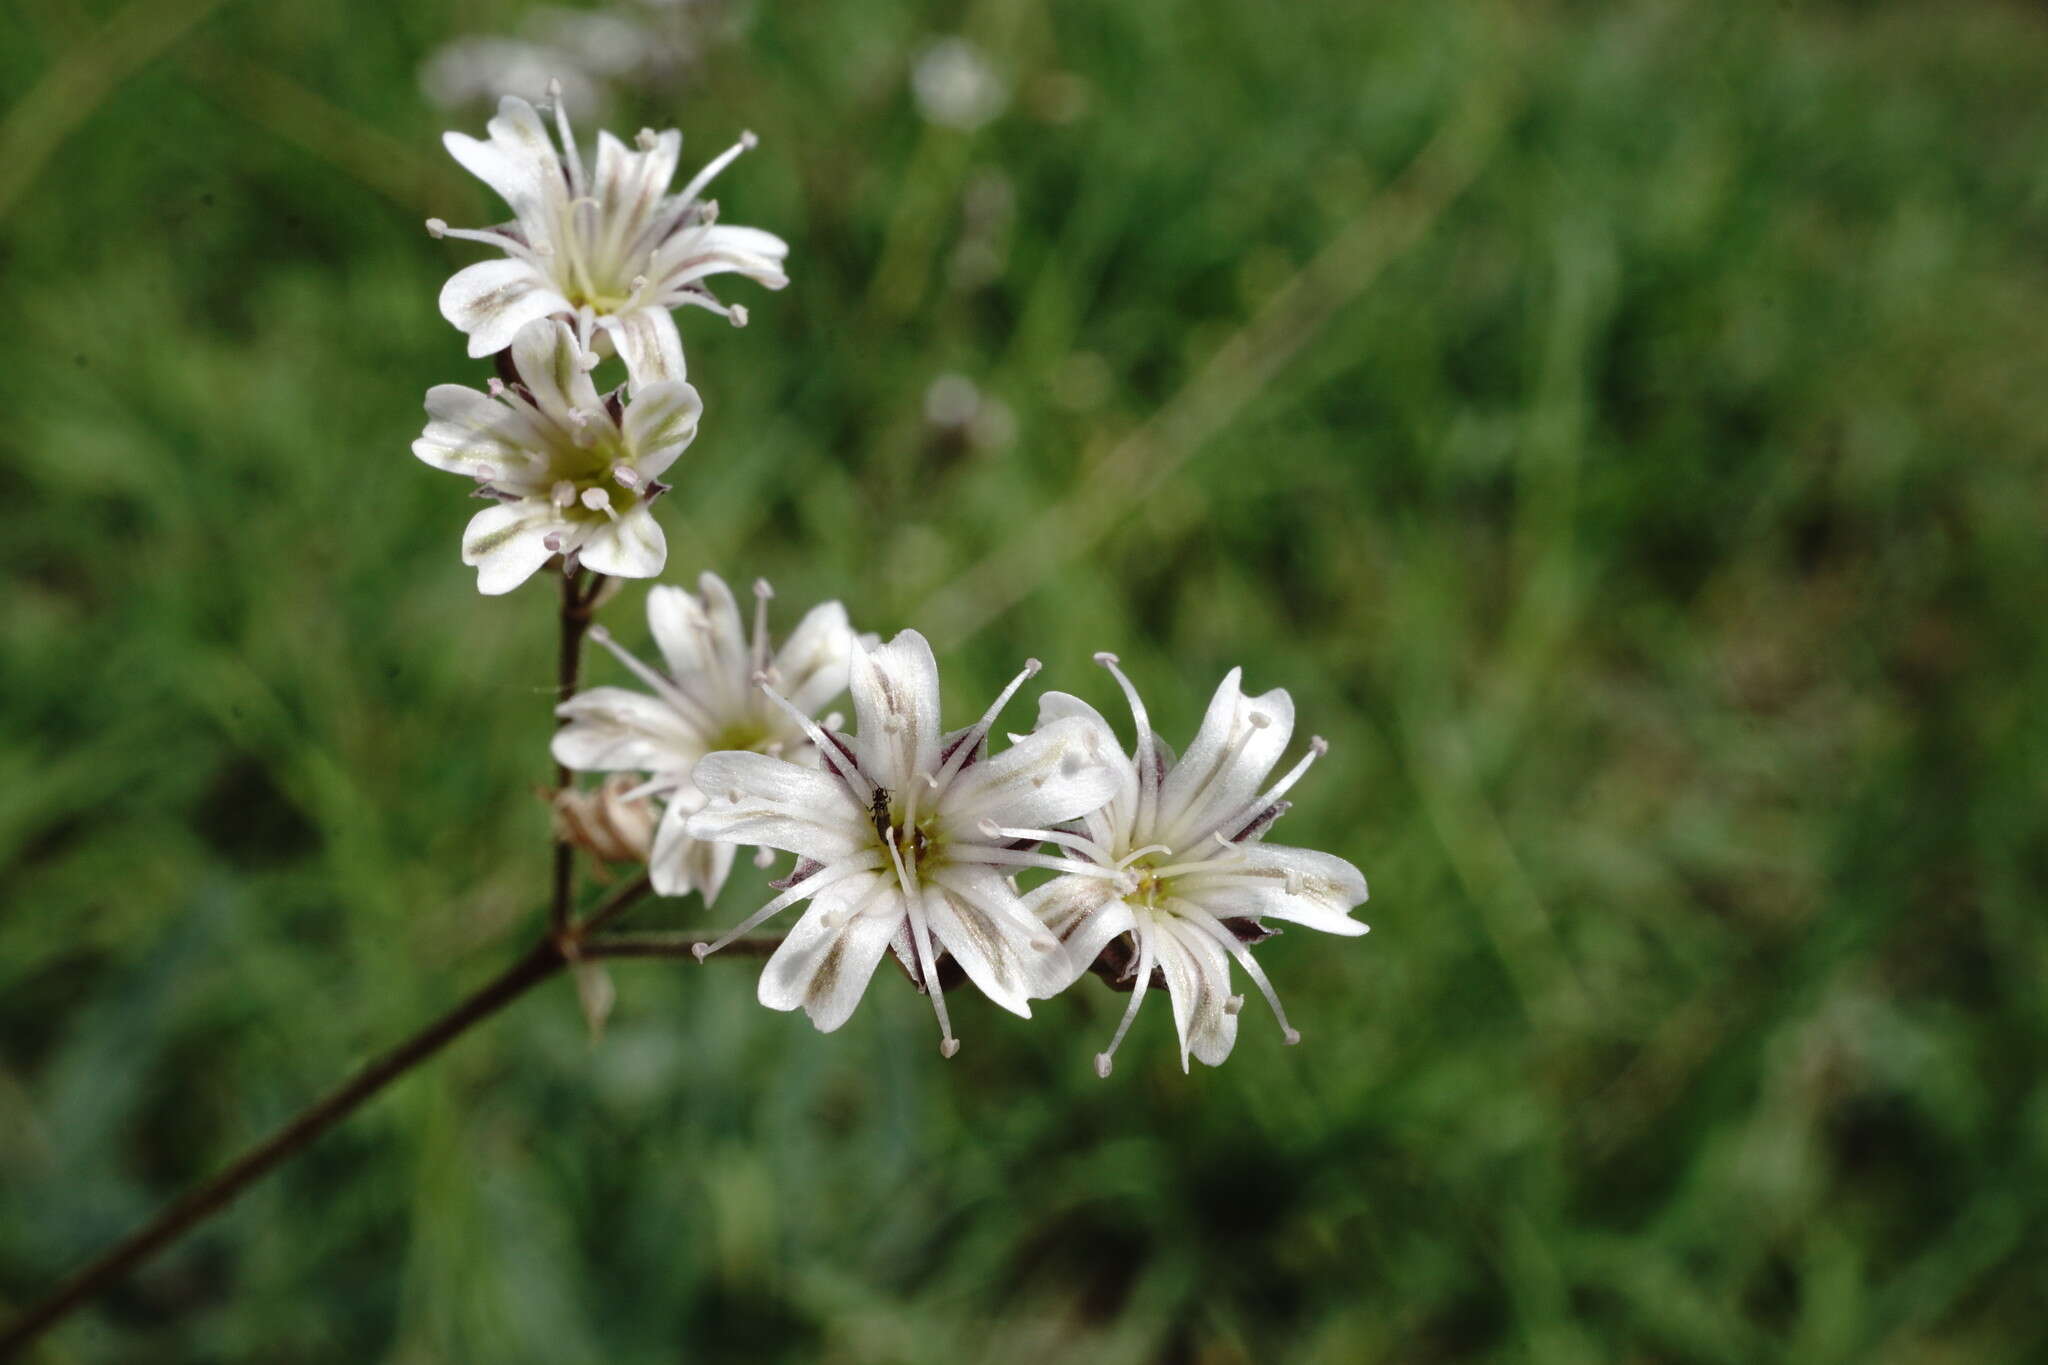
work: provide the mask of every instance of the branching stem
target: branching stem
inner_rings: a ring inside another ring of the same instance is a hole
[[[116,1283],[144,1261],[226,1207],[245,1188],[305,1148],[399,1078],[438,1053],[445,1046],[580,957],[689,957],[688,946],[670,952],[669,945],[696,942],[695,936],[655,934],[591,937],[595,930],[617,918],[648,894],[649,882],[644,875],[623,886],[562,934],[548,934],[499,974],[454,1007],[297,1114],[221,1172],[168,1205],[151,1220],[80,1269],[0,1333],[0,1360],[12,1356],[78,1307]],[[736,958],[765,956],[780,940],[739,940],[726,950]]]

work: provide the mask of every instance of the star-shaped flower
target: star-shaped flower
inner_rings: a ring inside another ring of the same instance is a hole
[[[939,964],[948,955],[975,985],[1002,1007],[1029,1017],[1028,1001],[1063,989],[1071,976],[1063,950],[1023,903],[1009,878],[1018,868],[1049,866],[1084,877],[1120,874],[1037,853],[1048,826],[1087,815],[1110,797],[1116,777],[1098,749],[1103,731],[1081,718],[1051,722],[991,758],[985,742],[999,710],[1038,666],[1032,661],[974,726],[941,734],[937,666],[925,638],[907,629],[883,647],[855,647],[849,683],[858,727],[851,737],[807,727],[822,759],[819,770],[755,752],[715,752],[696,766],[695,782],[709,800],[685,827],[693,838],[763,844],[797,853],[800,861],[784,891],[703,952],[708,953],[800,900],[811,904],[767,964],[757,990],[762,1003],[783,1011],[803,1006],[820,1031],[834,1030],[849,1017],[885,950],[893,948],[934,1003],[946,1057],[957,1049],[940,986]]]
[[[590,636],[615,654],[648,688],[647,693],[612,686],[585,689],[556,711],[568,723],[553,737],[552,754],[562,765],[575,771],[638,772],[650,775],[633,794],[660,796],[666,804],[647,860],[653,888],[663,896],[698,891],[707,905],[714,901],[734,861],[735,845],[697,840],[685,834],[686,819],[706,803],[689,776],[700,759],[718,750],[746,750],[814,764],[816,758],[802,722],[845,689],[854,637],[844,608],[835,600],[810,609],[779,652],[773,651],[766,624],[767,604],[773,593],[765,581],[757,582],[753,635],[749,642],[734,595],[716,574],[702,574],[697,594],[669,585],[651,588],[646,602],[649,625],[667,672],[658,671],[619,646],[600,626]],[[779,690],[788,707],[770,701],[760,683]]]
[[[496,501],[471,519],[463,540],[463,563],[479,568],[478,589],[487,595],[508,592],[557,554],[605,575],[651,578],[665,564],[665,537],[651,515],[651,504],[666,488],[657,481],[695,436],[702,403],[694,387],[679,380],[634,378],[628,390],[599,396],[588,374],[596,362],[562,322],[543,319],[528,323],[513,339],[510,359],[517,383],[492,380],[490,394],[451,384],[435,385],[425,397],[429,422],[411,449],[431,466],[475,478],[478,496]]]
[[[1180,759],[1151,731],[1143,704],[1111,654],[1096,657],[1114,674],[1130,702],[1136,729],[1135,752],[1127,759],[1109,743],[1117,781],[1113,799],[1056,839],[1078,856],[1129,876],[1122,883],[1099,876],[1061,876],[1035,889],[1027,899],[1039,917],[1065,941],[1077,976],[1107,954],[1106,967],[1132,984],[1132,998],[1109,1048],[1095,1059],[1099,1074],[1106,1075],[1158,967],[1171,999],[1185,1072],[1190,1054],[1209,1065],[1220,1064],[1232,1049],[1242,997],[1230,993],[1229,963],[1234,958],[1267,998],[1289,1044],[1299,1040],[1248,945],[1269,935],[1261,919],[1279,919],[1333,934],[1360,935],[1368,928],[1347,913],[1367,898],[1367,883],[1352,863],[1322,852],[1265,844],[1261,836],[1290,804],[1281,799],[1326,747],[1319,737],[1295,766],[1269,787],[1266,780],[1288,745],[1294,722],[1293,702],[1282,688],[1248,699],[1240,689],[1241,670],[1233,669],[1216,690],[1196,739]],[[1051,692],[1042,698],[1040,725],[1055,728],[1081,723],[1108,730],[1100,714],[1078,698]]]
[[[680,340],[670,309],[686,304],[702,306],[744,324],[745,310],[721,304],[701,281],[724,271],[743,274],[774,290],[786,286],[787,243],[763,230],[716,224],[716,203],[699,197],[711,180],[754,142],[751,133],[707,165],[679,193],[667,194],[682,149],[680,132],[641,130],[634,151],[607,132],[600,132],[593,171],[586,171],[558,94],[554,101],[559,151],[533,105],[513,95],[504,98],[483,142],[456,131],[443,135],[448,151],[511,206],[515,221],[483,230],[453,229],[436,218],[427,225],[434,235],[470,239],[504,250],[506,258],[471,265],[450,278],[439,299],[444,317],[469,336],[469,355],[484,356],[504,348],[523,324],[542,316],[573,315],[586,345],[600,328],[636,373],[680,380],[685,376]]]

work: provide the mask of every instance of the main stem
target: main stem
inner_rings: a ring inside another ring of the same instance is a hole
[[[605,582],[604,576],[569,570],[565,566],[562,574],[556,705],[567,703],[578,691],[582,642],[590,624],[592,607]],[[558,835],[554,843],[549,928],[558,937],[568,930],[572,908],[575,846]],[[554,789],[558,794],[570,784],[570,771],[558,761],[554,770]],[[557,729],[568,722],[557,717]]]

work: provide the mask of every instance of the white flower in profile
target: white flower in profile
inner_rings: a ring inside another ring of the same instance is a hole
[[[592,627],[591,637],[613,652],[649,690],[599,686],[581,692],[556,710],[567,724],[556,732],[551,747],[557,762],[574,771],[648,774],[632,794],[661,797],[665,805],[647,861],[653,888],[661,895],[682,895],[695,889],[707,905],[715,900],[732,864],[735,846],[692,839],[684,824],[705,802],[689,776],[700,759],[717,750],[747,750],[791,760],[815,761],[804,727],[791,712],[809,717],[845,689],[854,637],[844,608],[835,600],[810,609],[779,652],[774,650],[767,629],[768,583],[757,581],[753,634],[749,641],[735,597],[720,577],[706,571],[695,594],[667,584],[650,589],[646,606],[650,628],[666,671],[656,670],[619,646],[602,627]],[[787,698],[788,709],[769,700],[759,685],[763,680]]]
[[[515,221],[483,230],[456,229],[429,219],[430,233],[486,243],[507,255],[467,267],[450,278],[439,298],[444,317],[469,336],[468,354],[481,357],[504,348],[524,323],[546,316],[573,315],[586,346],[602,330],[635,373],[682,380],[683,353],[671,309],[686,304],[701,306],[744,324],[745,310],[721,304],[702,282],[712,274],[738,272],[776,290],[786,285],[787,243],[764,230],[716,224],[716,203],[699,196],[714,177],[755,141],[750,133],[706,166],[678,193],[668,194],[681,149],[680,132],[641,130],[634,151],[607,132],[599,134],[594,168],[586,170],[557,93],[554,112],[561,145],[558,151],[533,104],[508,95],[487,127],[488,142],[450,131],[443,142],[455,159],[506,200]]]
[[[694,438],[702,405],[696,390],[680,380],[634,378],[626,392],[599,396],[588,374],[596,362],[564,323],[545,319],[528,323],[513,339],[510,359],[517,383],[492,380],[489,394],[453,384],[436,385],[425,396],[429,422],[411,449],[428,465],[475,478],[478,496],[495,501],[470,521],[463,540],[463,562],[479,569],[478,588],[484,594],[502,594],[519,585],[554,555],[607,575],[651,578],[665,564],[666,541],[650,510],[665,488],[658,480]]]
[[[892,948],[935,1005],[945,1057],[958,1050],[940,986],[940,963],[949,955],[971,982],[998,1004],[1028,1018],[1028,1001],[1061,990],[1071,979],[1065,953],[1024,904],[1009,879],[1019,868],[1048,866],[1084,877],[1117,878],[1122,874],[1049,857],[1034,848],[1049,835],[1045,827],[1086,815],[1110,797],[1116,778],[1100,752],[1102,729],[1081,719],[1048,724],[991,758],[985,744],[996,715],[1038,665],[1032,660],[973,727],[941,734],[937,666],[925,638],[907,629],[886,645],[854,649],[850,685],[857,727],[851,738],[805,724],[822,762],[818,770],[759,753],[715,752],[696,765],[695,782],[709,800],[686,826],[694,838],[762,844],[791,851],[801,859],[782,892],[699,955],[703,956],[800,900],[811,904],[767,964],[757,990],[762,1004],[787,1011],[802,1006],[821,1031],[834,1030],[850,1016],[884,952]]]
[[[1158,968],[1170,996],[1185,1072],[1189,1056],[1219,1065],[1232,1049],[1242,997],[1230,992],[1229,966],[1234,958],[1268,1000],[1289,1044],[1300,1040],[1248,946],[1271,933],[1260,922],[1268,917],[1339,935],[1362,935],[1368,928],[1347,913],[1367,898],[1367,882],[1350,862],[1322,852],[1265,844],[1261,837],[1290,804],[1281,799],[1326,747],[1321,738],[1279,781],[1265,785],[1293,734],[1293,702],[1282,688],[1249,699],[1240,690],[1241,670],[1234,669],[1221,681],[1187,755],[1178,759],[1152,731],[1141,700],[1111,654],[1095,657],[1114,674],[1130,702],[1137,734],[1132,757],[1115,752],[1116,789],[1111,801],[1055,840],[1082,858],[1129,875],[1123,884],[1098,876],[1061,876],[1035,889],[1027,899],[1037,915],[1067,943],[1076,977],[1108,950],[1132,987],[1131,1000],[1109,1048],[1095,1058],[1098,1073],[1105,1076]],[[1108,726],[1098,712],[1075,697],[1049,692],[1041,699],[1041,727]]]

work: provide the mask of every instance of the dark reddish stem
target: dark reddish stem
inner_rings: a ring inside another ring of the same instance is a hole
[[[589,628],[594,602],[605,582],[604,576],[565,569],[561,578],[560,628],[556,701],[558,706],[572,699],[579,687],[582,643]],[[569,931],[574,895],[574,846],[558,835],[553,848],[552,889],[549,916],[550,933],[558,937]],[[572,779],[568,769],[557,762],[554,771],[554,789],[558,793],[566,789]],[[557,729],[567,722],[557,717]]]
[[[643,876],[622,887],[593,911],[586,921],[562,936],[549,935],[473,994],[296,1115],[226,1169],[163,1209],[156,1217],[79,1270],[0,1334],[0,1358],[11,1356],[86,1301],[113,1285],[152,1255],[227,1206],[244,1189],[317,1139],[394,1081],[438,1053],[444,1046],[562,969],[580,949],[579,935],[616,918],[648,891],[648,880]]]

